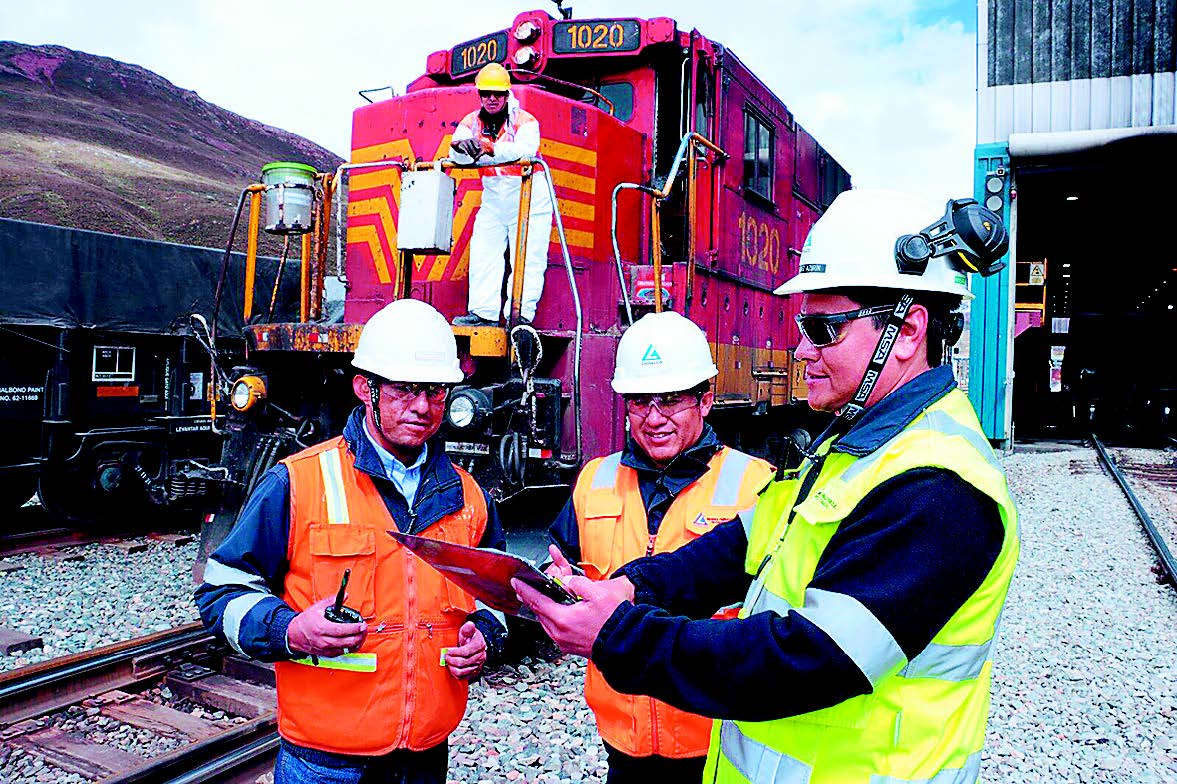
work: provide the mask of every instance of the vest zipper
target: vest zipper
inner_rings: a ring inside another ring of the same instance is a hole
[[[645,553],[646,557],[651,556],[654,552],[656,542],[657,538],[657,533],[649,535],[647,548]]]
[[[415,702],[415,675],[417,667],[416,642],[416,636],[413,625],[408,622],[416,616],[415,576],[416,566],[409,557],[406,564],[406,632],[405,639],[407,647],[407,659],[405,673],[405,702],[400,745],[406,745],[409,736],[410,724]]]

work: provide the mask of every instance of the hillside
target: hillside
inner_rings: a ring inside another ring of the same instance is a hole
[[[241,188],[258,177],[262,163],[279,160],[301,161],[331,171],[342,161],[337,155],[301,137],[229,112],[141,67],[56,46],[34,46],[0,41],[0,216],[140,237],[214,247],[223,246]]]

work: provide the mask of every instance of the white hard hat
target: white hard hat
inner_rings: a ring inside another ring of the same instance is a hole
[[[628,328],[619,341],[612,387],[618,394],[641,394],[674,392],[690,389],[718,374],[704,333],[695,323],[675,312],[668,311],[645,315]]]
[[[922,275],[900,273],[896,260],[896,241],[903,236],[920,232],[944,213],[943,204],[895,191],[856,189],[840,193],[811,229],[803,245],[798,274],[779,287],[775,293],[786,294],[846,287],[860,287],[939,292],[973,298],[967,286],[967,274],[952,267],[947,256],[932,257]]]
[[[418,383],[458,383],[465,377],[459,366],[456,342],[451,327],[437,310],[423,301],[412,299],[401,299],[388,304],[369,319],[362,330],[352,362],[353,367],[388,380]]]

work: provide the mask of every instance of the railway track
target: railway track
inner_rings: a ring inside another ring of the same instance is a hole
[[[15,760],[28,757],[39,770],[59,771],[62,780],[103,782],[107,784],[194,784],[198,782],[251,783],[272,766],[278,745],[273,668],[234,656],[196,623],[156,634],[0,674],[0,765],[14,777],[5,781],[22,781]]]
[[[1093,432],[1090,437],[1100,460],[1120,487],[1139,520],[1159,560],[1159,574],[1166,582],[1177,587],[1177,561],[1171,548],[1177,543],[1177,520],[1167,517],[1155,520],[1146,508],[1146,503],[1133,487],[1130,477],[1141,483],[1151,484],[1171,491],[1177,488],[1177,461],[1162,463],[1146,462],[1130,458],[1118,460]]]

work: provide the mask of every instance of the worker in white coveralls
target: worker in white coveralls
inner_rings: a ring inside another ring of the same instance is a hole
[[[519,164],[480,168],[482,179],[482,201],[476,215],[470,245],[468,313],[453,320],[454,325],[469,326],[498,325],[500,313],[507,317],[510,311],[513,274],[507,285],[507,302],[503,302],[502,281],[506,250],[510,250],[510,264],[514,263],[517,239],[522,168]],[[503,65],[492,63],[482,68],[474,81],[479,93],[480,107],[463,118],[453,133],[451,143],[456,161],[466,157],[476,162],[498,161],[509,162],[537,156],[540,143],[540,130],[537,118],[522,109],[510,91],[510,77]],[[543,290],[548,248],[552,224],[552,205],[545,173],[537,169],[533,175],[520,316],[527,324],[533,320]]]

